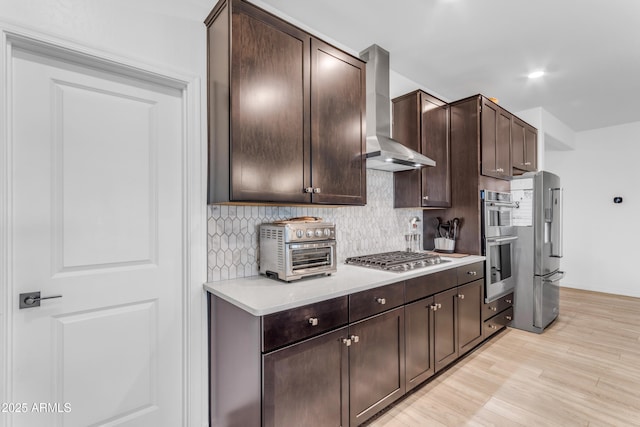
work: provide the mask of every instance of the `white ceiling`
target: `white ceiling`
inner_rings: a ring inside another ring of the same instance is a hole
[[[502,106],[512,113],[541,106],[576,132],[626,123],[640,121],[640,0],[318,0],[262,0],[257,3],[276,9],[299,23],[328,37],[354,52],[359,52],[374,43],[390,51],[391,69],[451,101],[479,93],[499,99]],[[527,73],[538,69],[546,70],[546,75],[540,80],[528,80]],[[204,0],[212,7],[212,0]]]

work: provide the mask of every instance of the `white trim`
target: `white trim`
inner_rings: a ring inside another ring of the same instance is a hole
[[[183,241],[184,245],[183,262],[183,280],[189,285],[184,287],[182,299],[183,319],[183,426],[208,426],[208,366],[206,293],[202,285],[206,280],[206,141],[203,136],[207,133],[200,113],[207,110],[201,95],[202,89],[200,77],[188,76],[124,58],[72,42],[0,22],[0,130],[0,238],[0,343],[0,402],[10,402],[11,368],[11,319],[13,295],[11,291],[10,250],[12,246],[8,210],[10,206],[11,194],[9,162],[10,157],[11,114],[10,101],[11,65],[11,48],[15,46],[84,64],[140,79],[181,90],[184,130],[183,161]],[[0,427],[8,427],[7,417],[0,417]]]

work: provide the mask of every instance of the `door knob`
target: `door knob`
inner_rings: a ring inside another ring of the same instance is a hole
[[[41,297],[41,293],[38,291],[36,292],[23,293],[19,295],[19,302],[20,300],[19,308],[22,309],[35,307],[39,307],[42,300],[57,298],[61,298],[63,295],[57,295],[45,297]]]

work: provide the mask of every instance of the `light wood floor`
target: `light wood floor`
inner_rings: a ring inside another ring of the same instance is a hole
[[[453,367],[370,422],[370,426],[640,426],[640,299],[561,288],[560,301],[560,317],[541,335],[510,328],[484,345]]]

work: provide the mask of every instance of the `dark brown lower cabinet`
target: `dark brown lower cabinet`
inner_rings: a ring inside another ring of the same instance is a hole
[[[482,311],[484,299],[484,280],[480,279],[462,286],[458,286],[458,335],[459,357],[472,349],[483,340],[483,315]]]
[[[348,383],[348,348],[342,341],[347,335],[348,327],[340,329],[267,354],[263,356],[263,425],[267,427],[290,426],[331,427],[348,425]]]
[[[484,295],[483,286],[483,279],[481,279],[435,295],[434,302],[436,309],[434,316],[435,368],[436,373],[473,348],[483,340],[483,322],[482,311]]]
[[[350,325],[349,332],[351,339],[351,345],[349,349],[349,366],[350,426],[357,426],[403,395],[405,391],[405,351],[404,306]]]
[[[405,356],[406,370],[406,391],[409,391],[430,377],[435,373],[434,352],[434,318],[435,312],[434,297],[428,297],[405,306],[405,348],[406,352]]]
[[[457,331],[457,298],[458,292],[457,287],[449,290],[439,293],[434,296],[434,302],[437,308],[435,312],[434,319],[435,363],[435,371],[437,372],[458,358]]]

